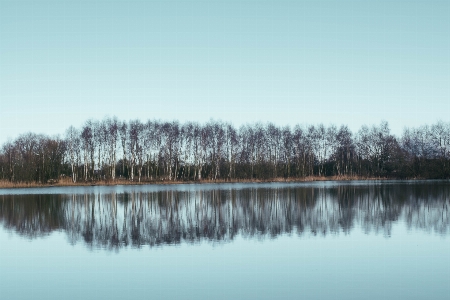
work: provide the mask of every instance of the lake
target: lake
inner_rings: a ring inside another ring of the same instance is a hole
[[[270,183],[60,187],[13,189],[0,189],[0,299],[309,299],[450,299],[450,181],[365,181],[343,182],[331,181],[306,183]]]

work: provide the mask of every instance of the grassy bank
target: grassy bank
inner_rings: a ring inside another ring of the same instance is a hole
[[[57,182],[49,183],[23,182],[12,182],[5,180],[0,180],[0,188],[33,188],[37,187],[66,186],[102,186],[125,185],[136,185],[165,184],[163,185],[172,184],[195,184],[204,183],[202,184],[211,183],[247,183],[280,182],[302,182],[325,181],[340,181],[367,180],[376,180],[389,179],[387,178],[373,178],[353,176],[332,176],[328,177],[310,176],[311,177],[293,178],[274,178],[266,180],[254,179],[239,179],[225,180],[221,179],[217,180],[212,180],[208,179],[193,181],[184,181],[154,180],[132,181],[124,179],[89,181],[79,181],[74,184],[70,178],[66,178],[62,179]]]

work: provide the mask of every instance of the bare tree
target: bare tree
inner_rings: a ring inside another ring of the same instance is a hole
[[[84,180],[87,181],[88,177],[89,170],[91,167],[91,176],[93,176],[94,162],[94,152],[95,148],[94,147],[95,143],[94,136],[94,121],[88,120],[83,127],[81,133],[81,139],[83,147],[83,160]],[[96,144],[100,145],[97,147],[100,147],[101,141]]]
[[[183,161],[184,165],[182,177],[184,178],[190,179],[191,167],[193,165],[195,169],[195,162],[193,161],[194,153],[194,123],[189,122],[182,125],[181,130],[180,137],[183,142],[183,152],[184,150]],[[194,177],[195,180],[195,174]]]
[[[285,166],[285,177],[290,177],[291,173],[291,161],[292,157],[291,156],[293,152],[293,146],[292,141],[293,143],[292,135],[289,127],[287,126],[282,129],[282,130],[281,134],[283,143],[282,142],[283,148],[283,158]]]
[[[227,158],[229,166],[228,171],[228,178],[231,179],[235,177],[236,154],[238,150],[238,140],[239,140],[237,132],[232,125],[228,123],[228,124],[225,125],[225,129],[226,151]]]
[[[14,182],[15,180],[15,168],[16,162],[17,150],[14,146],[12,142],[13,141],[7,141],[3,146],[2,152],[4,153],[7,171],[7,176],[9,180],[9,181]]]
[[[342,175],[352,175],[352,164],[355,154],[355,147],[353,143],[352,134],[350,130],[349,130],[347,126],[342,125],[337,133],[336,139],[337,147],[334,151],[333,156],[336,163],[337,175],[341,176]]]
[[[135,120],[130,122],[129,127],[128,151],[129,155],[128,159],[130,174],[130,180],[134,182],[135,165],[142,160],[137,161],[142,157],[141,133],[142,129],[142,124],[139,120]],[[139,181],[140,179],[140,173],[141,169],[138,170],[139,174]]]
[[[129,132],[128,125],[125,121],[120,123],[119,124],[119,133],[121,144],[123,154],[122,159],[122,176],[125,176],[125,166],[127,159],[127,147],[129,136]]]
[[[438,122],[430,126],[424,125],[417,128],[405,128],[399,141],[391,132],[387,121],[371,127],[363,126],[354,136],[347,126],[337,127],[333,125],[326,127],[322,124],[305,126],[296,125],[292,131],[289,126],[280,127],[270,123],[263,125],[259,123],[243,125],[237,131],[231,124],[213,120],[203,125],[192,122],[181,124],[175,122],[148,121],[144,123],[138,120],[120,122],[114,117],[98,121],[88,120],[79,130],[71,126],[66,131],[64,140],[54,137],[27,133],[3,145],[0,152],[0,178],[6,178],[12,181],[37,182],[44,183],[58,178],[61,173],[71,173],[72,181],[76,183],[79,177],[86,181],[98,178],[115,180],[116,173],[133,181],[138,177],[137,181],[148,180],[198,180],[207,179],[214,180],[238,178],[253,179],[267,179],[282,176],[299,178],[309,176],[349,175],[409,178],[413,177],[434,178],[450,178],[450,123]],[[117,151],[122,151],[122,159],[117,160]]]
[[[106,121],[107,137],[108,149],[109,169],[110,167],[109,173],[111,177],[112,180],[115,180],[115,176],[116,172],[115,170],[116,160],[116,156],[117,144],[119,137],[119,126],[120,124],[116,117],[111,118],[113,119],[107,119]]]
[[[268,155],[268,159],[271,164],[272,164],[273,172],[272,176],[276,178],[278,176],[277,171],[277,167],[279,160],[281,150],[280,150],[282,135],[279,128],[277,127],[272,123],[268,123],[266,127],[267,139]]]

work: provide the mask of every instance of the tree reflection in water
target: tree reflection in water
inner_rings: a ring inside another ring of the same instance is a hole
[[[166,191],[75,195],[0,195],[0,221],[6,229],[30,238],[46,235],[56,230],[64,230],[72,244],[82,240],[90,247],[112,249],[130,245],[137,247],[145,245],[155,246],[164,244],[193,243],[205,240],[214,241],[229,241],[239,234],[248,238],[274,238],[281,234],[306,234],[322,235],[342,233],[347,234],[357,226],[367,233],[381,233],[390,236],[393,223],[403,221],[409,229],[418,229],[448,235],[450,220],[448,210],[450,195],[450,186],[444,182],[415,184],[338,185],[329,187],[303,187],[299,186],[266,188],[222,189],[183,191],[171,190]]]

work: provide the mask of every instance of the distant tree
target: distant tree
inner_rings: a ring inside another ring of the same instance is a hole
[[[188,122],[181,126],[180,139],[183,141],[182,144],[183,153],[181,159],[183,162],[183,166],[182,179],[190,179],[191,167],[193,164],[194,148],[193,150],[194,142],[194,136],[193,132],[194,128],[194,124],[192,122]]]
[[[119,129],[120,123],[116,117],[106,119],[107,144],[108,154],[109,175],[112,180],[115,180],[116,170],[115,171],[117,145],[119,137]]]
[[[18,151],[18,167],[16,173],[16,180],[26,182],[39,181],[39,175],[38,170],[40,157],[39,156],[39,136],[33,133],[27,133],[18,137],[18,138],[15,142],[15,146]]]
[[[94,139],[94,132],[95,124],[92,120],[88,120],[83,127],[81,133],[81,138],[83,153],[83,160],[84,180],[87,181],[89,177],[89,171],[92,179],[94,167],[94,156],[95,144],[98,148],[99,156],[100,158],[101,144],[101,139],[97,139],[97,143]],[[99,134],[95,135],[99,137]]]
[[[352,134],[348,127],[343,125],[339,130],[336,137],[337,146],[334,150],[333,157],[335,161],[336,165],[337,175],[341,176],[344,175],[352,175],[353,165],[354,160],[356,155],[355,150],[355,146],[352,138]]]
[[[440,121],[430,127],[430,134],[432,146],[436,153],[436,156],[442,161],[443,167],[445,173],[447,168],[446,162],[450,155],[450,124],[446,124]]]
[[[72,180],[73,184],[77,182],[77,172],[79,160],[80,144],[79,132],[72,126],[70,126],[66,131],[66,138],[65,142],[67,147],[67,152],[69,157],[69,161],[71,166]]]
[[[279,162],[280,155],[281,149],[280,151],[281,141],[281,133],[280,129],[273,124],[272,123],[268,123],[266,127],[267,136],[268,158],[268,159],[272,166],[273,170],[273,172],[272,177],[276,178],[278,176],[277,171],[277,166]]]
[[[122,176],[125,176],[125,166],[127,159],[127,146],[128,142],[129,134],[128,124],[126,122],[122,122],[118,124],[119,126],[119,135],[121,143],[122,151],[123,154],[122,159]]]
[[[141,173],[142,167],[142,160],[143,162],[142,155],[143,151],[142,150],[142,132],[143,124],[138,120],[130,121],[129,128],[129,138],[127,147],[128,149],[128,157],[129,169],[130,181],[134,181],[135,168],[138,164],[138,170],[139,182],[140,180]]]
[[[201,171],[202,173],[203,155],[203,151],[202,153],[203,148],[202,146],[203,142],[202,135],[203,130],[201,126],[197,123],[193,123],[192,130],[193,147],[194,161],[195,170],[194,173],[194,179],[196,179],[201,180],[202,178]]]
[[[291,161],[293,150],[293,140],[291,132],[289,127],[287,126],[282,129],[281,133],[282,137],[283,155],[283,160],[285,165],[284,170],[285,168],[285,177],[290,177],[291,175],[290,169]]]
[[[17,150],[14,146],[13,142],[11,141],[7,141],[3,146],[2,150],[4,159],[5,167],[4,175],[7,177],[9,181],[14,182],[15,180],[15,169],[17,158]]]
[[[226,153],[229,167],[228,168],[228,178],[231,179],[235,177],[236,154],[238,150],[238,142],[239,138],[236,129],[229,123],[225,125],[225,133]]]
[[[267,179],[281,177],[300,178],[310,176],[370,176],[396,178],[450,178],[450,123],[439,122],[414,128],[405,128],[399,139],[391,133],[387,121],[370,127],[364,125],[354,135],[347,126],[324,125],[288,126],[280,127],[271,123],[263,124],[259,123],[242,125],[238,130],[231,124],[212,120],[203,125],[193,122],[181,124],[177,121],[165,122],[155,120],[142,123],[139,119],[124,123],[113,117],[101,121],[87,120],[79,130],[71,126],[65,132],[64,139],[31,133],[26,133],[0,147],[0,178],[16,182],[51,182],[64,173],[70,174],[74,184],[81,177],[85,181],[99,179],[115,179],[117,174],[132,181],[153,180],[188,180]],[[122,158],[117,160],[117,152],[122,152]]]

